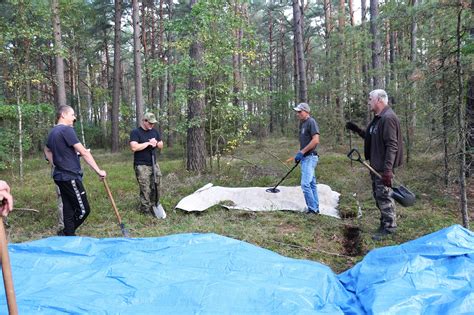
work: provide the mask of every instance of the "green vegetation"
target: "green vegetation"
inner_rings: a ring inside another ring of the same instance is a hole
[[[163,174],[162,201],[168,215],[166,221],[138,214],[138,188],[132,168],[132,154],[129,150],[116,155],[92,149],[99,165],[108,172],[108,181],[123,220],[133,237],[154,237],[178,233],[216,233],[248,242],[290,257],[313,260],[329,265],[336,273],[345,270],[363,258],[368,251],[376,247],[399,244],[451,225],[461,223],[457,200],[442,189],[435,174],[430,171],[440,162],[431,156],[417,155],[411,163],[396,174],[402,182],[416,192],[418,200],[413,208],[398,208],[399,231],[396,235],[379,242],[374,242],[370,237],[378,226],[379,215],[372,198],[368,171],[360,164],[351,164],[345,153],[348,149],[340,147],[334,148],[323,147],[317,171],[319,182],[330,185],[335,190],[341,193],[340,210],[345,219],[340,220],[325,216],[308,216],[304,214],[284,211],[261,213],[230,210],[217,206],[200,213],[196,212],[190,213],[173,209],[179,200],[209,182],[223,186],[243,187],[254,186],[269,187],[275,184],[289,169],[281,162],[294,155],[297,140],[280,138],[249,142],[239,147],[231,154],[221,157],[219,172],[216,166],[212,174],[195,174],[185,171],[180,149],[165,150],[159,158]],[[15,199],[15,208],[26,208],[37,209],[40,213],[18,210],[12,212],[7,219],[10,242],[24,242],[56,235],[56,197],[49,166],[41,157],[26,160],[23,184],[13,173],[14,168],[1,172],[0,178],[9,182]],[[83,162],[85,170],[85,184],[92,210],[91,214],[77,233],[82,236],[101,237],[122,237],[121,232],[102,183]],[[300,173],[294,171],[283,185],[298,185]],[[362,206],[362,218],[357,219],[357,201]]]

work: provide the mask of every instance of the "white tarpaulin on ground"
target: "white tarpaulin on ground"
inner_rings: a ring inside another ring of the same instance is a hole
[[[188,211],[203,211],[215,205],[221,204],[229,209],[234,209],[252,211],[265,211],[286,210],[303,212],[306,206],[301,187],[296,187],[278,186],[280,192],[276,193],[267,192],[268,187],[256,187],[234,188],[214,186],[211,182],[190,195],[184,198],[177,204],[176,208]],[[317,186],[320,205],[320,212],[321,214],[339,218],[339,214],[337,208],[340,194],[332,190],[328,185],[318,184]]]

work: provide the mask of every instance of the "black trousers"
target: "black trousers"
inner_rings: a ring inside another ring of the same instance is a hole
[[[81,180],[71,180],[69,181],[55,181],[56,185],[59,187],[63,204],[64,229],[63,231],[66,236],[75,236],[75,231],[86,219],[90,212],[90,207],[87,198],[86,192]]]

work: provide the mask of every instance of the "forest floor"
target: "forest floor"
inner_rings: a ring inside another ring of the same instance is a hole
[[[454,224],[462,224],[457,189],[454,182],[451,190],[443,189],[439,168],[440,157],[417,153],[410,163],[397,172],[397,178],[417,194],[417,202],[412,208],[397,207],[398,230],[396,234],[380,241],[374,241],[370,238],[379,226],[379,212],[373,201],[368,171],[360,163],[350,161],[346,155],[349,148],[322,146],[317,172],[318,182],[329,185],[334,190],[341,193],[339,210],[343,219],[285,211],[265,212],[230,211],[218,205],[202,212],[188,212],[173,209],[179,200],[208,183],[229,187],[271,187],[279,181],[291,165],[283,162],[297,152],[297,142],[293,139],[280,138],[246,142],[232,153],[213,161],[213,170],[205,174],[195,174],[187,172],[183,161],[183,151],[178,149],[165,149],[159,158],[162,174],[162,202],[169,216],[163,221],[138,213],[138,188],[132,165],[133,155],[127,148],[116,155],[99,150],[92,152],[101,168],[107,171],[109,185],[122,218],[132,237],[157,237],[171,234],[197,232],[202,233],[215,233],[248,242],[290,257],[313,260],[328,265],[335,273],[346,270],[362,259],[371,249],[384,246],[397,245]],[[8,231],[10,241],[15,243],[55,236],[57,231],[56,196],[53,182],[50,177],[50,168],[43,158],[29,158],[25,162],[23,183],[11,169],[0,173],[0,177],[11,185],[15,201],[15,208],[31,208],[40,212],[14,210],[8,217]],[[122,237],[121,232],[103,184],[82,160],[85,171],[84,181],[92,211],[85,223],[77,232],[80,236],[101,237]],[[299,185],[299,172],[295,171],[283,182],[284,186]],[[357,218],[359,204],[363,215]]]

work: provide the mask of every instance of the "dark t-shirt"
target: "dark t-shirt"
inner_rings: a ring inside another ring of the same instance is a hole
[[[308,117],[305,121],[301,122],[299,128],[299,134],[300,150],[301,150],[308,145],[311,141],[313,136],[320,133],[318,124],[317,123],[314,118],[310,117]],[[316,154],[316,147],[311,151],[308,152],[304,155],[308,155],[312,153]]]
[[[81,180],[83,173],[80,164],[79,158],[73,146],[79,142],[77,136],[73,127],[64,125],[57,125],[49,133],[46,145],[52,152],[53,158],[53,162],[55,166],[53,174],[53,179],[58,181]]]
[[[134,129],[130,134],[130,142],[134,141],[138,143],[144,143],[149,141],[149,139],[155,138],[158,142],[162,140],[160,134],[156,129],[146,130],[140,127]],[[147,165],[152,166],[152,161],[151,154],[155,154],[156,149],[151,146],[149,146],[143,150],[134,152],[134,165]]]

